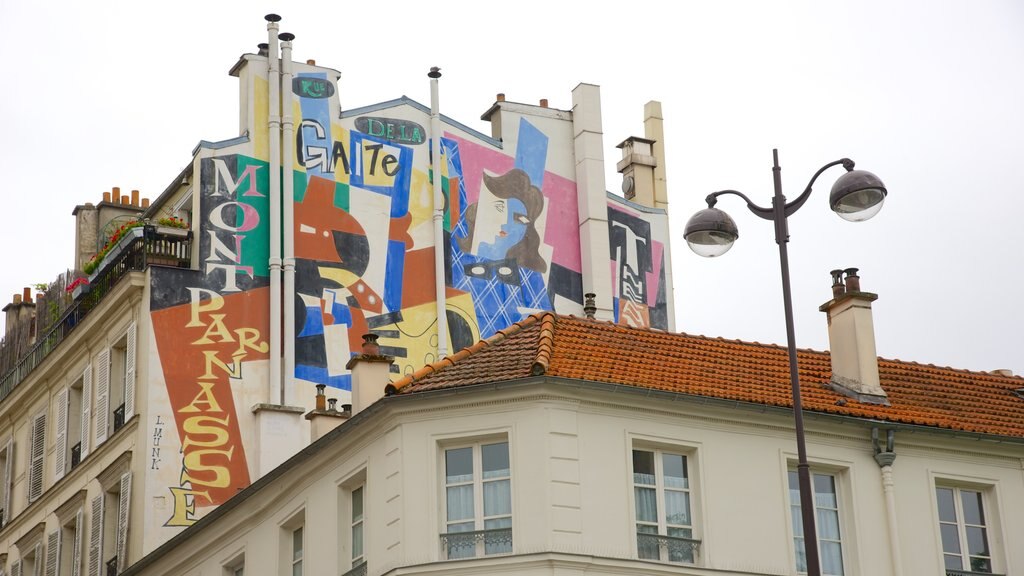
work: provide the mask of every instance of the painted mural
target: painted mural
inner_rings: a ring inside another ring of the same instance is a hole
[[[441,139],[441,174],[432,174],[429,116],[423,108],[405,103],[341,119],[334,85],[326,73],[302,66],[292,84],[296,154],[282,174],[293,182],[295,267],[295,398],[312,403],[316,383],[332,388],[328,394],[346,403],[352,380],[346,366],[367,332],[378,333],[381,353],[394,356],[394,380],[438,359],[434,251],[444,250],[448,348],[452,353],[543,309],[581,314],[583,290],[577,190],[572,178],[573,142],[564,135],[552,136],[552,119],[518,118],[502,144],[460,126],[448,126]],[[257,472],[245,450],[254,426],[250,407],[266,400],[269,318],[269,158],[265,118],[267,107],[266,76],[242,77],[252,96],[251,138],[218,148],[199,159],[193,228],[199,240],[199,270],[153,268],[151,288],[152,339],[158,352],[150,370],[163,376],[150,401],[162,429],[154,432],[154,498],[166,497],[167,507],[153,511],[162,527],[188,526],[252,481]],[[668,327],[664,212],[649,214],[623,201],[608,201],[608,221],[616,322],[637,326]],[[443,239],[434,245],[432,179],[439,177],[445,201]]]

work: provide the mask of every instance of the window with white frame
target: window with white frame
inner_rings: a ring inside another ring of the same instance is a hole
[[[28,459],[27,467],[28,473],[28,483],[27,496],[29,504],[33,503],[42,495],[44,486],[43,477],[45,458],[46,418],[45,410],[32,418],[30,423]]]
[[[304,544],[303,526],[299,526],[291,532],[291,572],[292,576],[302,576],[303,572]]]
[[[484,555],[512,553],[512,519],[509,445],[507,441],[497,442],[483,442],[468,446],[446,448],[444,453],[445,495],[445,533],[440,537],[448,559],[466,558]]]
[[[60,527],[57,533],[58,549],[55,554],[58,574],[62,575],[79,576],[82,572],[84,524],[84,512],[80,506],[74,513],[66,518],[62,518]]]
[[[658,450],[633,449],[632,464],[637,542],[637,553],[639,558],[680,563],[694,563],[699,541],[693,538],[694,523],[691,503],[689,462],[686,455]]]
[[[948,486],[936,486],[936,495],[944,563],[946,570],[968,570],[973,572],[992,573],[992,553],[989,546],[989,521],[985,512],[983,492],[972,489]]]
[[[840,576],[844,575],[839,503],[836,476],[827,473],[811,472],[811,478],[813,498],[814,502],[821,574],[828,576]],[[794,543],[796,570],[802,573],[807,572],[806,550],[803,535],[803,527],[798,472],[791,469],[788,474],[789,495]]]
[[[232,559],[224,564],[223,569],[223,576],[244,576],[245,560],[244,553],[241,553],[232,558]]]
[[[364,486],[358,486],[350,492],[350,512],[351,556],[351,566],[355,567],[365,562],[364,551]]]

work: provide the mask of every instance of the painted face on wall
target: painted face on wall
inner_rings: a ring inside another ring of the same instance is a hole
[[[472,251],[480,257],[492,260],[500,260],[505,258],[509,250],[525,238],[530,221],[527,209],[523,201],[518,198],[500,198],[490,191],[485,181],[481,186],[477,208]]]

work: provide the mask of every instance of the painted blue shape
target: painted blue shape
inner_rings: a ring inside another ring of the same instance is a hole
[[[617,297],[613,297],[613,316],[615,323],[619,322],[619,309],[620,299]]]
[[[387,249],[385,280],[383,299],[387,311],[396,311],[401,310],[404,263],[406,246],[404,242],[389,239]]]
[[[308,365],[296,365],[295,374],[297,378],[322,384],[335,388],[346,390],[351,390],[351,374],[329,376],[326,368],[316,367]]]
[[[322,314],[320,309],[316,307],[306,306],[305,322],[301,330],[296,337],[298,338],[315,335],[323,334]]]
[[[331,310],[335,325],[344,324],[350,328],[352,325],[352,316],[350,307],[346,304],[335,301]]]
[[[543,189],[543,181],[546,163],[548,143],[548,137],[522,117],[520,122],[515,162],[515,168],[521,169],[529,176],[531,183],[539,189]]]
[[[349,178],[350,185],[391,197],[391,207],[390,216],[394,218],[404,216],[408,211],[411,177],[413,162],[413,152],[412,148],[354,131],[350,135],[351,172]],[[386,175],[392,173],[393,183],[389,186],[367,184],[367,179],[378,177],[382,171]],[[395,161],[388,160],[387,156],[392,156],[397,149],[398,155]],[[363,174],[367,163],[374,174]]]
[[[306,166],[307,179],[316,176],[334,180],[334,169],[331,165],[331,155],[332,151],[330,110],[329,99],[325,98],[315,98],[299,97],[300,106],[302,117],[296,129],[300,134],[302,141],[302,148],[296,152]],[[327,73],[299,73],[298,77],[316,78],[327,81]]]

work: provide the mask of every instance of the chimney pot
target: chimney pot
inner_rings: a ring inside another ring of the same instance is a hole
[[[132,190],[131,193],[131,205],[134,206],[139,206],[139,191],[137,190]]]
[[[120,197],[120,187],[117,186],[113,187],[112,186],[112,190],[111,194],[113,198],[115,203],[119,201]]]
[[[32,303],[31,288],[25,287],[23,290],[23,294],[22,299],[24,303]]]
[[[20,304],[22,301],[22,296],[19,294],[14,294],[13,297],[13,304]]]
[[[858,275],[858,268],[848,268],[843,271],[846,275],[846,287],[848,292],[857,292],[861,291],[860,284],[860,279]]]
[[[281,16],[278,15],[273,13],[272,13],[265,15],[265,20],[269,22],[277,22],[281,20]]]
[[[285,32],[280,34],[279,33],[278,39],[284,42],[289,42],[294,40],[295,39],[295,35],[291,33]]]
[[[592,293],[585,294],[584,311],[585,314],[588,319],[594,319],[597,310],[596,303],[596,294]]]
[[[830,272],[833,281],[832,285],[833,297],[836,298],[846,293],[846,287],[843,281],[843,271],[840,269],[835,269]]]
[[[352,404],[342,404],[342,411],[345,412],[351,412],[352,410]]]
[[[315,409],[321,411],[326,409],[325,384],[317,384],[316,386]]]
[[[337,402],[337,398],[331,398],[327,400],[328,406],[328,410],[332,412],[336,412],[337,411],[336,406]]]
[[[503,93],[498,93],[496,96],[496,101],[499,102],[504,102],[506,98],[505,94]]]
[[[367,333],[362,336],[363,340],[362,353],[366,355],[379,355],[380,353],[379,345],[377,343],[379,336],[373,333]]]
[[[306,64],[311,66],[315,66],[316,64],[316,63],[315,59],[307,59]]]
[[[141,207],[144,208],[148,208],[150,204],[150,200],[147,198],[142,198],[141,203]]]
[[[123,195],[122,194],[120,203],[123,205],[127,205],[130,203],[130,199],[129,195]]]
[[[261,43],[257,45],[258,51],[258,55],[263,56],[269,56],[269,43]]]
[[[541,99],[540,100],[540,107],[544,108],[548,108],[548,99],[544,98],[543,98]]]
[[[104,191],[102,195],[102,202],[111,202],[111,192],[107,191]]]

